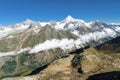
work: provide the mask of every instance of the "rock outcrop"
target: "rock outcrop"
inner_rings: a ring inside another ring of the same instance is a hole
[[[91,47],[88,49],[87,49],[82,53],[75,56],[72,61],[72,65],[74,68],[79,69],[79,70],[82,74],[86,74],[90,76],[91,75],[103,73],[108,72],[116,71],[120,71],[120,55],[119,53],[107,54],[97,50],[95,48]]]

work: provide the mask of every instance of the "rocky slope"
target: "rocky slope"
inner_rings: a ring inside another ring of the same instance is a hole
[[[76,77],[76,79],[80,77],[80,74],[72,68],[71,63],[72,58],[73,60],[74,55],[71,55],[65,58],[62,58],[58,60],[56,60],[50,64],[47,68],[40,72],[39,74],[31,76],[23,77],[6,79],[4,80],[50,80],[48,79],[57,80],[75,80]]]
[[[79,54],[77,53],[70,54],[67,56],[63,58],[56,60],[49,64],[46,68],[39,72],[41,73],[38,74],[24,77],[8,78],[2,80],[51,80],[49,79],[56,80],[99,80],[97,79],[104,80],[118,80],[119,78],[118,72],[117,74],[112,73],[112,71],[120,71],[120,55],[119,53],[111,54],[107,54],[99,51],[93,47],[91,47],[83,50],[85,51]],[[100,77],[100,76],[91,78],[90,76],[94,76],[93,75],[106,73],[107,72],[111,72],[111,75],[108,75],[104,74],[107,76],[104,76],[104,75]],[[116,76],[117,77],[112,77],[112,75]]]

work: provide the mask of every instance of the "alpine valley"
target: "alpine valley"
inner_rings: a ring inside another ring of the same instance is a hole
[[[46,22],[33,21],[28,19],[26,21],[12,25],[6,26],[1,26],[0,29],[0,79],[3,80],[116,80],[120,79],[120,24],[107,24],[98,20],[93,22],[86,22],[82,20],[78,19],[75,19],[69,15],[68,17],[63,20],[59,22],[54,21]]]

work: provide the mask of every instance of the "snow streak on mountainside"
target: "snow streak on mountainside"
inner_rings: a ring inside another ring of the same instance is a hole
[[[72,48],[76,48],[76,49],[84,47],[91,44],[95,46],[101,44],[114,38],[118,36],[120,36],[120,25],[109,24],[109,25],[99,21],[91,22],[88,23],[84,21],[79,19],[75,19],[70,16],[67,17],[67,18],[60,22],[50,21],[52,22],[38,22],[27,19],[27,20],[21,23],[16,24],[9,27],[1,27],[0,30],[0,40],[5,39],[12,38],[16,36],[17,35],[21,35],[21,37],[23,33],[30,34],[26,32],[33,32],[29,35],[32,37],[34,35],[39,35],[38,33],[46,29],[42,29],[45,28],[47,24],[48,25],[50,25],[46,27],[50,27],[56,30],[56,32],[58,31],[60,32],[63,31],[72,33],[70,34],[67,33],[68,36],[69,35],[73,34],[79,37],[78,38],[78,39],[69,38],[57,36],[60,38],[58,39],[57,39],[53,37],[49,40],[48,41],[46,37],[44,41],[45,42],[39,43],[29,48],[27,47],[22,49],[22,48],[18,51],[16,53],[16,50],[9,52],[2,52],[0,53],[0,57],[7,56],[16,55],[21,53],[25,51],[27,51],[31,54],[33,53],[37,53],[41,51],[57,48],[59,48],[65,51],[66,50],[72,50]],[[61,36],[62,36],[66,35],[64,32]],[[43,35],[47,33],[41,33]],[[55,34],[53,34],[50,36],[54,35],[58,36]],[[51,32],[48,29],[46,32],[48,31]],[[35,32],[35,34],[32,33]],[[49,36],[49,34],[46,35]],[[25,40],[21,41],[22,42]],[[33,42],[34,44],[34,41]]]
[[[110,25],[120,25],[120,23],[110,23]]]

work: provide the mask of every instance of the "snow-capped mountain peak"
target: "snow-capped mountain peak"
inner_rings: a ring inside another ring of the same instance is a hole
[[[66,29],[75,29],[82,26],[83,27],[84,26],[88,26],[89,28],[89,23],[85,22],[85,21],[80,19],[76,19],[69,15],[64,19],[64,20],[58,23],[55,27],[55,28]]]
[[[74,21],[75,20],[72,16],[68,15],[65,20],[68,21]]]
[[[30,24],[34,22],[35,21],[29,20],[31,19],[27,19],[22,23],[26,24]]]
[[[65,23],[74,22],[78,22],[85,23],[85,21],[80,19],[76,19],[71,16],[72,15],[68,15],[62,22],[67,22]]]

